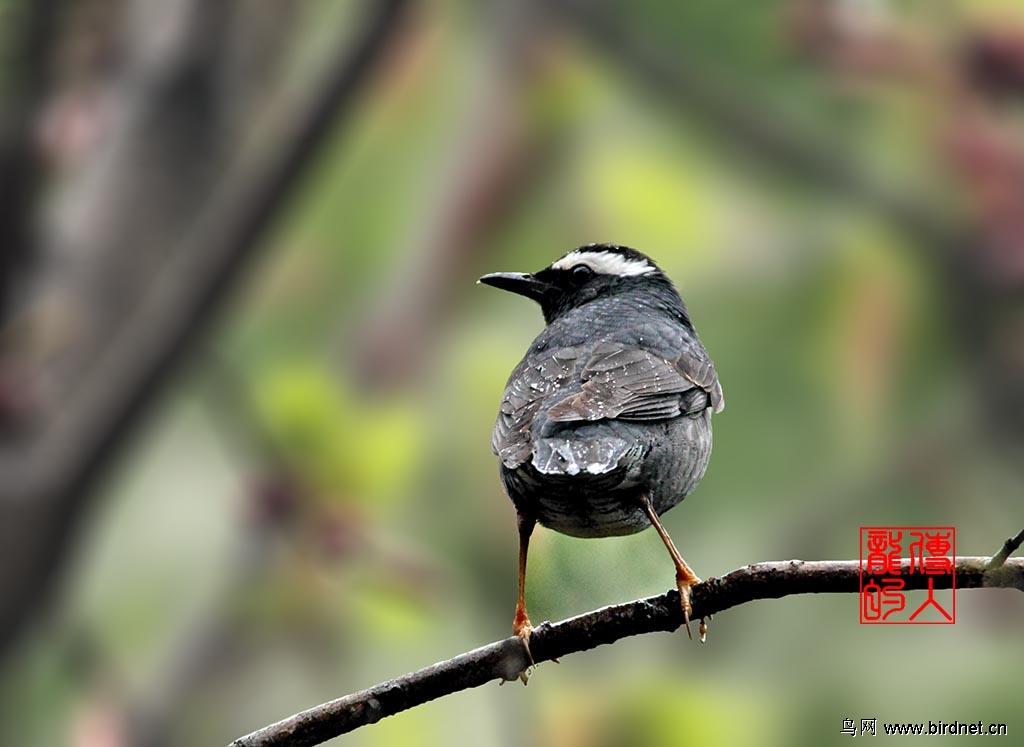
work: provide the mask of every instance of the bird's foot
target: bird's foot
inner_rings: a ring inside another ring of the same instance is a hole
[[[525,686],[528,684],[530,673],[535,664],[529,643],[533,628],[529,619],[524,610],[517,610],[513,624],[513,631],[514,635],[518,636],[522,641],[528,662],[528,666],[519,673],[519,678]]]
[[[689,639],[693,639],[690,623],[692,611],[692,607],[690,597],[690,590],[695,585],[701,583],[701,579],[693,574],[687,575],[677,574],[677,587],[680,594],[680,598],[684,621],[684,625]],[[703,644],[706,640],[707,626],[705,619],[702,617],[699,622],[699,639]]]

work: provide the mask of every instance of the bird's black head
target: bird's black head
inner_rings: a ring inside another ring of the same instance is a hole
[[[689,324],[685,308],[672,282],[650,258],[635,249],[611,244],[590,244],[571,251],[546,268],[536,273],[493,273],[481,277],[479,282],[531,298],[540,305],[546,322],[549,323],[568,311],[579,307],[596,299],[622,293],[638,293],[657,297],[664,307]]]

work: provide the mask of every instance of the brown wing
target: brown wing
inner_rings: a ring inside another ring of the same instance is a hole
[[[560,422],[611,419],[634,420],[655,420],[696,414],[711,406],[718,412],[723,405],[721,388],[710,360],[698,343],[675,361],[667,361],[646,350],[607,343],[596,346],[581,373],[582,389],[551,406],[545,414],[551,421]]]

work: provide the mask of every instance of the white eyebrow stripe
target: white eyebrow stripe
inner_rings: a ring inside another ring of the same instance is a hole
[[[551,268],[561,270],[568,270],[579,264],[586,264],[597,273],[621,276],[638,276],[654,273],[656,268],[644,260],[629,259],[615,252],[601,251],[584,249],[572,251],[554,263]]]

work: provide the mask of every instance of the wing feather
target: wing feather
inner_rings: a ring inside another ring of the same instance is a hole
[[[508,468],[515,468],[533,457],[534,447],[531,429],[541,416],[542,406],[552,397],[567,387],[578,378],[576,372],[581,352],[576,348],[560,348],[524,360],[514,369],[508,381],[492,436],[492,450]]]
[[[578,347],[554,349],[526,358],[510,375],[492,437],[492,448],[507,468],[514,468],[532,459],[538,470],[571,474],[586,471],[596,473],[613,469],[628,445],[589,439],[568,441],[560,428],[565,424],[609,419],[651,421],[698,414],[711,406],[717,413],[723,406],[722,392],[715,369],[700,343],[695,341],[673,362],[649,351],[616,343],[599,343],[588,352]]]
[[[607,343],[597,345],[581,372],[582,386],[580,391],[572,394],[547,409],[547,416],[555,422],[588,421],[606,419],[641,420],[655,420],[699,413],[709,406],[716,407],[721,400],[717,376],[706,355],[694,361],[695,365],[684,368],[694,357],[688,352],[672,363],[646,350]]]

